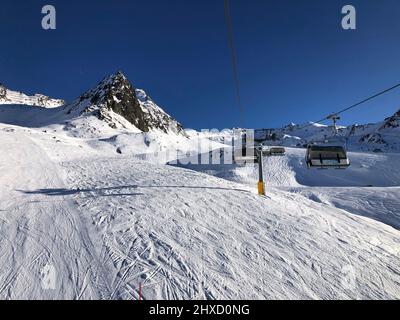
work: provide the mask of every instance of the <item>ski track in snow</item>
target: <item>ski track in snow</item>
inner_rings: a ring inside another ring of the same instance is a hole
[[[143,299],[400,299],[400,232],[395,228],[398,224],[399,188],[374,188],[365,193],[362,188],[304,188],[297,182],[310,179],[305,172],[293,173],[293,162],[302,160],[295,149],[287,158],[268,159],[266,174],[269,183],[268,196],[263,198],[256,195],[251,184],[255,177],[254,168],[238,168],[234,176],[247,178],[246,183],[240,183],[181,168],[150,163],[119,155],[93,156],[83,141],[73,143],[62,138],[59,143],[36,132],[15,128],[14,132],[0,130],[2,144],[0,160],[0,299],[138,299],[139,286],[143,287]],[[55,269],[55,290],[46,288],[49,266]],[[367,215],[379,209],[391,217],[379,220]],[[73,151],[88,154],[70,159],[56,155]]]
[[[50,299],[64,298],[68,299],[91,298],[101,298],[109,292],[107,280],[102,278],[106,273],[101,270],[103,264],[98,259],[91,239],[89,235],[88,224],[82,220],[81,215],[76,209],[73,199],[63,196],[51,198],[43,194],[29,194],[29,190],[45,187],[58,187],[63,186],[63,178],[57,174],[61,171],[46,155],[42,150],[29,139],[22,135],[2,134],[1,138],[3,150],[0,165],[2,173],[2,189],[6,186],[1,192],[1,238],[0,254],[2,262],[0,266],[0,299],[27,299],[31,298]],[[57,290],[43,290],[46,286],[43,271],[48,265],[53,267],[56,271],[54,279]]]
[[[154,299],[293,298],[371,298],[396,297],[398,293],[398,245],[398,232],[377,223],[369,223],[367,227],[353,216],[307,200],[301,195],[275,191],[271,199],[261,199],[241,185],[223,181],[209,176],[179,169],[153,165],[128,159],[121,159],[111,167],[109,159],[82,163],[70,171],[78,173],[72,179],[81,190],[80,205],[88,209],[93,221],[102,231],[110,258],[118,271],[114,285],[114,298],[137,298],[137,289],[142,282],[144,298]],[[354,272],[354,288],[346,288],[346,267]],[[380,238],[371,238],[371,234],[378,234]]]

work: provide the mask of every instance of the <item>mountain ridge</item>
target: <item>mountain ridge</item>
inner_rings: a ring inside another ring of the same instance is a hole
[[[148,132],[152,130],[160,130],[166,133],[173,132],[177,134],[184,133],[182,125],[163,110],[141,89],[136,89],[122,72],[118,72],[106,77],[93,88],[87,91],[70,104],[63,106],[67,114],[80,115],[89,113],[108,123],[110,127],[115,128],[119,126],[126,128],[126,123],[113,115],[116,114],[122,117],[131,124],[143,132]]]
[[[333,126],[316,123],[309,123],[306,125],[299,125],[292,123],[282,128],[262,129],[256,129],[255,138],[260,142],[285,146],[290,147],[303,147],[311,143],[320,143],[328,140],[341,141],[347,145],[350,150],[385,152],[400,152],[400,109],[394,115],[376,123],[370,123],[361,125],[357,124],[346,126],[339,126],[337,135],[335,136]]]
[[[135,132],[139,131],[146,133],[152,131],[160,131],[167,134],[172,133],[187,136],[181,124],[157,105],[144,90],[135,88],[124,74],[120,71],[115,73],[103,78],[97,85],[81,94],[78,98],[69,103],[59,99],[53,99],[47,96],[38,94],[29,96],[21,92],[13,91],[0,84],[0,105],[4,105],[3,116],[10,122],[19,117],[16,113],[22,112],[28,113],[27,117],[31,118],[31,112],[34,112],[35,121],[35,125],[46,124],[50,121],[63,122],[69,123],[80,118],[86,118],[93,116],[105,123],[112,129],[126,129]],[[15,108],[15,106],[22,106],[43,107],[43,109],[54,109],[52,114],[44,113],[38,113],[33,110],[26,110],[19,108]],[[20,119],[16,122],[20,124],[24,117],[21,115]]]
[[[56,121],[67,122],[86,116],[94,116],[113,129],[121,128],[133,131],[149,132],[155,130],[163,132],[167,134],[171,133],[188,136],[182,125],[157,105],[145,91],[134,87],[123,72],[119,71],[102,79],[97,85],[83,93],[76,99],[69,104],[60,99],[53,99],[47,96],[38,94],[31,96],[7,89],[4,85],[0,84],[0,105],[26,105],[40,107],[47,109],[55,109]],[[348,146],[349,150],[384,152],[400,152],[400,110],[393,115],[377,123],[359,124],[338,127],[338,134],[334,137],[334,131],[332,126],[311,122],[306,125],[299,125],[292,123],[281,128],[269,128],[256,129],[255,135],[257,141],[272,145],[280,145],[290,147],[304,147],[309,144],[329,140],[340,140]],[[46,123],[38,118],[37,123]]]
[[[61,99],[55,99],[45,95],[39,94],[35,94],[30,96],[18,91],[14,91],[7,88],[4,84],[0,83],[0,105],[9,104],[17,104],[33,106],[48,108],[56,108],[64,105],[65,101]]]

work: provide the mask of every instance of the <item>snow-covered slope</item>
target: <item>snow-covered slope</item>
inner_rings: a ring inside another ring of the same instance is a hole
[[[314,201],[336,208],[343,208],[355,214],[368,217],[384,223],[400,230],[400,201],[391,199],[400,199],[400,154],[392,153],[385,154],[350,152],[349,157],[351,164],[350,168],[343,170],[327,170],[307,169],[304,160],[306,149],[294,148],[286,148],[286,157],[276,157],[264,158],[264,177],[268,192],[274,188],[301,194]],[[258,181],[258,165],[248,165],[244,166],[213,164],[204,165],[190,164],[185,159],[177,166],[205,173],[255,188]]]
[[[49,97],[44,95],[38,94],[31,96],[26,95],[20,92],[13,91],[8,89],[4,86],[0,84],[0,105],[8,104],[9,105],[23,105],[36,106],[48,108],[54,108],[59,107],[65,104],[65,101],[60,99],[53,99]]]
[[[109,143],[69,136],[65,131],[26,128],[0,124],[0,171],[0,257],[0,299],[138,299],[140,286],[144,299],[363,299],[400,299],[400,232],[389,225],[363,216],[353,210],[364,202],[350,200],[352,193],[356,198],[361,189],[349,190],[339,208],[326,201],[317,201],[313,195],[301,193],[298,188],[291,190],[268,188],[268,197],[259,197],[252,186],[185,169],[141,161],[108,149]],[[386,212],[399,208],[399,197],[392,196]],[[376,188],[375,197],[381,191]]]
[[[266,185],[273,187],[295,187],[300,186],[317,187],[389,187],[400,186],[400,154],[391,153],[389,154],[383,154],[352,152],[348,154],[351,164],[349,168],[345,170],[328,170],[308,169],[305,163],[305,156],[306,150],[298,148],[286,148],[286,157],[274,157],[264,158],[264,170]],[[234,164],[190,164],[188,159],[180,159],[179,165],[196,171],[207,172],[219,177],[246,184],[255,185],[258,179],[258,165],[239,166]]]
[[[0,281],[0,299],[138,299],[140,290],[144,299],[400,299],[400,293],[400,155],[395,153],[380,154],[356,151],[349,154],[352,165],[347,171],[306,170],[304,163],[304,148],[288,148],[286,157],[264,159],[267,197],[256,195],[257,170],[256,166],[218,165],[165,165],[168,161],[196,157],[205,152],[201,147],[222,148],[224,140],[232,132],[216,133],[183,132],[180,125],[162,111],[142,90],[134,89],[121,73],[108,78],[71,104],[53,109],[23,105],[0,105]],[[396,130],[397,117],[378,127],[366,126],[364,132]],[[325,128],[315,125],[302,133],[312,136],[323,135]],[[301,138],[292,130],[294,141]]]
[[[196,137],[189,139],[181,125],[162,109],[141,89],[134,89],[130,82],[122,73],[118,72],[104,79],[93,89],[86,92],[73,102],[57,108],[43,108],[35,106],[30,99],[8,99],[9,103],[13,102],[18,104],[0,105],[0,122],[12,125],[34,128],[41,128],[45,131],[62,132],[71,137],[89,139],[96,145],[107,146],[107,149],[120,154],[125,154],[157,162],[165,162],[176,159],[177,151],[186,153],[198,150]]]
[[[388,118],[382,123],[373,126],[371,131],[363,134],[359,141],[365,145],[366,144],[371,145],[375,150],[386,151],[400,150],[400,110],[392,116]],[[358,128],[356,126],[355,130],[356,132]]]
[[[70,104],[64,107],[65,111],[69,115],[79,116],[83,114],[91,114],[95,116],[99,119],[108,123],[110,127],[115,128],[121,127],[126,128],[134,127],[143,132],[148,132],[152,130],[160,130],[166,133],[184,134],[182,126],[175,120],[154,103],[151,99],[143,90],[135,89],[124,75],[120,71],[102,80],[94,89],[90,90],[83,94],[76,100]]]

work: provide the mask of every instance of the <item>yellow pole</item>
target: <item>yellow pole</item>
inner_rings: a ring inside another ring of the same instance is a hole
[[[258,182],[258,194],[262,196],[265,196],[265,187],[264,182],[260,182],[262,181]]]
[[[259,175],[258,190],[258,194],[261,196],[265,196],[265,187],[263,173],[263,145],[261,144],[257,152],[258,159],[259,165]]]

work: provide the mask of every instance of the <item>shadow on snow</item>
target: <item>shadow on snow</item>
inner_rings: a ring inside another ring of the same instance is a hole
[[[144,195],[141,193],[103,193],[103,192],[119,190],[130,189],[145,189],[149,188],[162,189],[197,189],[202,190],[206,189],[211,190],[215,190],[232,191],[250,193],[250,191],[242,189],[228,188],[219,187],[203,186],[193,186],[173,185],[151,186],[128,185],[126,186],[122,186],[99,188],[74,189],[60,188],[41,189],[35,190],[16,190],[25,194],[33,195],[37,195],[39,194],[49,196],[64,196],[73,195],[81,193],[97,193],[96,196],[135,196]]]

